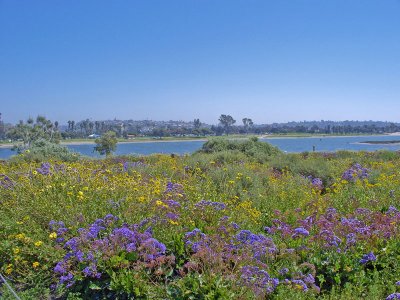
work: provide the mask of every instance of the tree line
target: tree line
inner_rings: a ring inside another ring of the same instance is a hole
[[[163,122],[157,121],[119,121],[115,120],[111,121],[92,121],[88,119],[76,122],[73,120],[68,120],[67,124],[60,126],[58,121],[53,122],[40,115],[35,119],[30,118],[26,121],[21,121],[14,125],[10,125],[6,126],[0,117],[0,138],[23,141],[21,142],[28,147],[32,140],[39,138],[57,142],[62,139],[87,138],[91,135],[100,136],[110,131],[115,132],[116,138],[131,138],[140,136],[149,137],[188,136],[209,136],[213,135],[217,136],[231,134],[283,134],[294,133],[317,134],[378,134],[385,133],[400,132],[400,123],[373,121],[345,121],[341,122],[329,121],[312,121],[266,124],[254,124],[251,118],[246,117],[238,122],[230,115],[226,114],[221,114],[216,125],[208,125],[197,118],[190,122],[176,121]]]

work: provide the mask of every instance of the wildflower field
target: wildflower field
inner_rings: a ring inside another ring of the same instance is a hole
[[[395,152],[272,154],[265,158],[244,152],[227,150],[186,156],[156,155],[141,157],[117,157],[99,160],[81,159],[74,162],[52,161],[4,161],[0,163],[0,271],[22,299],[327,299],[400,299],[400,230],[400,154]],[[3,299],[14,299],[11,293],[3,283],[0,292]]]

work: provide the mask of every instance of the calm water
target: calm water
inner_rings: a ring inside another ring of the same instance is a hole
[[[395,151],[400,150],[400,144],[392,145],[373,145],[359,144],[359,142],[366,141],[384,141],[395,140],[400,142],[400,136],[360,136],[356,137],[319,137],[297,138],[264,138],[259,140],[268,142],[276,146],[283,151],[290,152],[297,152],[312,151],[314,145],[317,151],[329,151],[346,150],[361,151],[359,150],[372,151],[385,149]],[[172,153],[179,154],[192,153],[202,147],[203,141],[180,141],[176,142],[154,142],[132,143],[123,143],[118,145],[116,155],[129,154],[133,154],[146,155],[156,153]],[[88,156],[98,156],[93,151],[93,144],[86,144],[84,145],[67,145],[72,150]],[[0,148],[0,158],[8,158],[15,153],[8,148]]]

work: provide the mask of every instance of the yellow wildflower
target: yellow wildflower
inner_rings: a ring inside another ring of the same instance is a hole
[[[6,269],[5,272],[7,275],[11,274],[13,270],[12,268],[12,264],[8,264]]]
[[[35,261],[32,265],[33,268],[37,268],[40,264],[40,263],[36,261],[36,263]]]
[[[39,247],[44,243],[42,241],[38,241],[33,244],[37,247]]]
[[[24,234],[22,233],[18,234],[14,237],[17,239],[20,239],[21,240],[25,238]]]
[[[37,175],[38,174],[36,170],[35,169],[32,173],[33,175]]]
[[[52,232],[49,236],[50,239],[56,239],[57,237],[57,233],[56,232]]]
[[[18,248],[14,248],[13,250],[14,254],[18,254],[20,251],[20,249]]]

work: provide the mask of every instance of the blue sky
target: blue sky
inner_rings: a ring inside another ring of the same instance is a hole
[[[220,114],[231,114],[237,121],[249,116],[256,124],[297,120],[377,120],[400,121],[400,0],[204,0],[80,1],[0,0],[0,110],[5,121],[12,122],[41,114],[65,124],[66,120],[94,119],[120,119],[191,120],[198,117],[203,122],[216,123]]]

